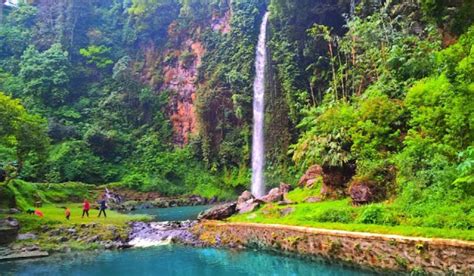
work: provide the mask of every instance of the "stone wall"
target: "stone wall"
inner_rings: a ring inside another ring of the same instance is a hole
[[[193,230],[200,240],[209,246],[242,247],[255,247],[319,258],[329,261],[335,261],[357,266],[374,268],[378,270],[385,270],[401,272],[423,272],[435,274],[455,274],[474,275],[474,242],[442,239],[436,239],[409,237],[390,235],[329,230],[294,226],[272,225],[245,223],[227,223],[212,221],[204,221],[199,224]]]

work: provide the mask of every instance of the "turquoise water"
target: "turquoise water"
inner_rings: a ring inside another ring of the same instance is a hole
[[[195,220],[200,212],[210,208],[213,206],[207,205],[203,205],[201,206],[189,206],[183,207],[161,208],[141,209],[131,212],[134,214],[146,214],[154,216],[156,220],[161,221],[174,221],[191,220]]]
[[[144,249],[132,249],[116,251],[82,252],[67,254],[58,254],[47,258],[5,262],[0,262],[0,275],[104,275],[158,275],[162,276],[173,275],[197,276],[204,275],[214,276],[255,275],[345,275],[349,276],[362,275],[372,275],[367,272],[295,258],[277,255],[262,251],[233,251],[221,249],[187,247],[176,245],[163,246]],[[144,213],[154,215],[161,221],[195,219],[198,213],[210,206],[196,206],[192,207],[181,207],[162,209],[148,209],[135,211],[134,213]]]
[[[42,259],[8,262],[0,263],[0,275],[114,275],[183,275],[187,276],[202,275],[216,276],[251,275],[343,275],[351,276],[356,275],[371,275],[365,272],[358,271],[336,266],[321,264],[314,262],[256,251],[240,251],[236,252],[227,250],[207,248],[194,248],[174,245],[143,249],[133,249],[122,251],[106,251],[98,253],[79,253],[64,255],[58,255]]]

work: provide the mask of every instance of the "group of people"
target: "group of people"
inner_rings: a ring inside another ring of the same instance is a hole
[[[98,202],[99,204],[99,212],[98,216],[99,218],[103,214],[106,219],[107,216],[105,209],[106,210],[107,209],[107,205],[105,197],[104,197]],[[82,209],[82,219],[85,216],[89,217],[89,211],[91,207],[90,202],[86,199],[84,199]],[[26,213],[31,215],[34,214],[40,217],[42,217],[45,215],[38,209],[31,209],[31,208],[26,211]],[[68,207],[64,207],[65,209],[65,219],[70,220],[71,215],[71,211]]]
[[[99,212],[98,217],[101,217],[102,213],[106,219],[107,216],[106,213],[107,206],[105,197],[103,197],[99,202]],[[84,199],[83,203],[82,214],[82,218],[84,218],[85,214],[88,218],[89,216],[90,204],[88,200],[86,199]],[[71,215],[71,213],[70,209],[66,207],[65,214],[66,219],[69,220]]]

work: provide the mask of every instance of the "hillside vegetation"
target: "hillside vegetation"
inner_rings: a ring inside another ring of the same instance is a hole
[[[474,33],[472,1],[289,0],[85,0],[69,1],[34,0],[16,7],[4,7],[0,21],[0,179],[11,193],[23,194],[22,190],[35,189],[40,191],[36,196],[51,200],[63,186],[49,183],[79,182],[97,185],[108,183],[141,191],[152,191],[167,195],[198,194],[207,197],[232,198],[249,187],[252,117],[252,91],[256,42],[263,12],[270,10],[268,45],[271,60],[267,63],[266,121],[266,181],[269,188],[286,181],[296,187],[298,180],[310,166],[319,165],[330,180],[315,188],[301,187],[292,193],[297,202],[316,195],[324,202],[299,206],[288,223],[299,223],[307,218],[315,223],[371,224],[402,227],[426,227],[446,231],[454,229],[471,240],[474,220]],[[362,189],[371,192],[368,200],[357,200],[354,192]]]

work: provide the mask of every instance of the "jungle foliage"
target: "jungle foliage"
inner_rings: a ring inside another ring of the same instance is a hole
[[[255,47],[262,16],[267,8],[271,13],[268,34],[268,46],[271,58],[268,67],[266,122],[267,144],[267,184],[273,186],[285,181],[294,183],[304,170],[315,164],[337,168],[352,167],[354,171],[353,179],[367,179],[383,187],[387,193],[384,198],[392,201],[414,219],[433,215],[434,206],[446,206],[438,216],[466,217],[455,227],[472,228],[473,154],[473,52],[472,1],[390,1],[368,0],[357,1],[209,0],[84,0],[70,1],[35,0],[28,4],[3,9],[0,27],[0,72],[1,108],[5,109],[0,128],[0,153],[3,170],[14,171],[17,177],[34,182],[80,181],[93,184],[116,182],[133,189],[159,192],[170,195],[196,193],[208,196],[228,197],[247,188],[250,180],[251,129]],[[188,41],[202,43],[204,49],[194,84],[197,89],[194,105],[198,128],[183,148],[174,144],[174,132],[170,109],[177,92],[163,87],[165,67],[178,63],[190,66],[196,57],[191,51],[179,48]],[[230,23],[227,31],[217,30],[212,26]]]

